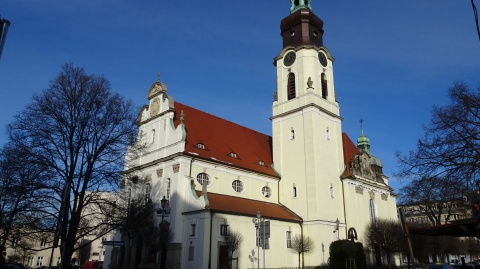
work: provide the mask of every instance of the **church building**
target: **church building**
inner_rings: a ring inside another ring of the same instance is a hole
[[[308,237],[315,246],[312,252],[302,255],[305,266],[320,266],[328,263],[330,244],[335,240],[346,239],[348,230],[354,228],[358,236],[358,241],[366,244],[364,235],[366,226],[377,219],[397,219],[396,196],[388,183],[388,177],[383,174],[381,161],[372,155],[369,140],[362,129],[356,143],[342,130],[342,118],[336,97],[333,68],[334,58],[323,44],[323,21],[313,13],[309,0],[292,0],[290,14],[281,21],[281,33],[283,48],[274,59],[277,87],[273,100],[271,118],[272,136],[261,133],[173,100],[174,91],[168,92],[165,84],[158,79],[147,92],[148,104],[141,109],[138,119],[139,132],[137,142],[147,146],[145,154],[127,160],[135,165],[125,169],[151,186],[150,193],[153,203],[159,206],[163,197],[168,202],[169,212],[162,217],[174,234],[168,246],[165,268],[199,269],[210,268],[227,268],[228,262],[232,262],[232,268],[278,268],[298,266],[299,256],[292,249],[295,237]],[[130,264],[124,263],[122,268],[148,268],[147,254],[140,254],[138,248],[125,246],[125,255],[140,255],[143,259],[130,259]],[[230,234],[241,234],[243,240],[229,261],[229,248],[225,241]],[[145,252],[148,246],[143,246]]]

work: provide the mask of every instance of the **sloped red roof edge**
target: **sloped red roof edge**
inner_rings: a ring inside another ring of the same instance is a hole
[[[209,204],[208,210],[212,212],[238,215],[245,216],[256,217],[256,213],[259,209],[263,217],[261,218],[276,220],[295,222],[299,223],[303,221],[301,217],[296,214],[288,208],[280,204],[266,202],[238,197],[212,193],[207,193]],[[203,193],[200,191],[196,191],[197,195],[200,197]]]
[[[349,137],[344,131],[342,134],[342,138],[343,152],[345,169],[342,175],[341,174],[341,178],[350,178],[355,177],[353,173],[351,171],[350,166],[349,164],[350,160],[354,159],[357,154],[359,154],[359,150],[358,149]]]

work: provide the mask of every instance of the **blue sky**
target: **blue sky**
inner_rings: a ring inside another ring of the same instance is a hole
[[[289,14],[290,0],[243,1],[195,0],[184,1],[150,0],[0,0],[0,16],[12,21],[0,63],[0,146],[6,142],[5,126],[31,99],[31,95],[48,87],[48,82],[56,76],[64,63],[71,62],[86,69],[86,73],[104,75],[112,83],[112,89],[131,99],[139,106],[147,103],[146,95],[158,72],[175,100],[264,133],[271,134],[271,107],[276,84],[275,69],[272,63],[282,48],[279,26],[281,19]],[[447,89],[456,81],[464,81],[474,89],[480,86],[480,42],[477,35],[470,1],[446,0],[368,0],[362,1],[312,0],[313,11],[324,21],[324,44],[335,58],[334,67],[335,88],[343,119],[343,130],[355,141],[360,133],[360,119],[364,119],[364,130],[371,142],[372,153],[383,161],[385,174],[391,176],[391,185],[396,189],[401,183],[392,177],[398,166],[394,156],[396,151],[406,152],[414,148],[417,138],[422,135],[422,124],[428,124],[432,105],[443,105],[448,102]]]

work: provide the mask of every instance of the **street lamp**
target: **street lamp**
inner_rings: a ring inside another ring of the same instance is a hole
[[[166,257],[164,257],[165,250],[166,246],[166,242],[167,238],[162,238],[162,236],[165,236],[163,230],[164,226],[163,222],[165,217],[169,215],[171,211],[168,200],[167,200],[164,195],[162,200],[161,198],[161,203],[160,206],[162,207],[157,209],[156,212],[160,217],[161,215],[161,221],[159,225],[159,236],[160,256],[160,269],[164,269],[164,261]],[[165,243],[161,241],[164,239]],[[168,237],[168,233],[167,231],[167,235]]]
[[[260,242],[260,225],[263,220],[261,215],[261,211],[259,209],[256,213],[256,218],[253,218],[252,220],[255,226],[256,230],[256,235],[257,253],[258,257],[257,262],[257,268],[259,269],[259,260],[260,256],[259,252]]]

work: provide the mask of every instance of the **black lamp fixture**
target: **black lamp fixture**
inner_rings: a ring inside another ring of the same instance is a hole
[[[339,228],[340,222],[338,219],[338,217],[335,222],[335,230],[332,232],[335,232],[333,233],[338,232]]]
[[[156,211],[157,214],[161,216],[162,220],[160,221],[163,222],[164,217],[169,215],[171,212],[171,208],[169,207],[169,203],[167,199],[166,199],[164,195],[162,200],[161,198],[160,204],[161,208],[158,208]]]

